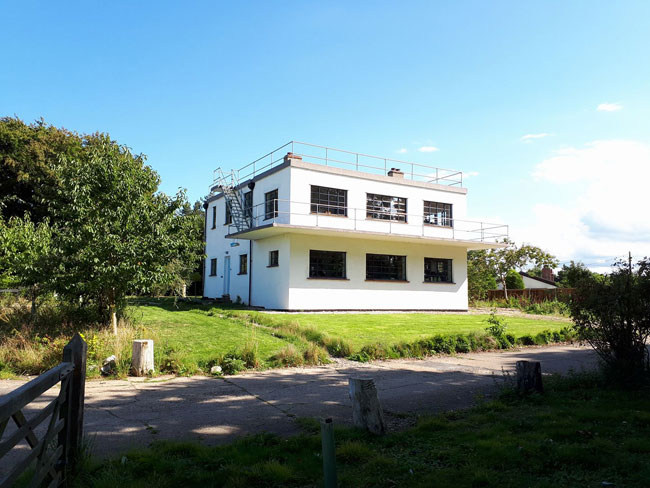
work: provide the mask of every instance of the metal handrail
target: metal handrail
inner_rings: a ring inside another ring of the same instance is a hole
[[[408,165],[403,169],[405,179],[410,176],[411,180],[425,181],[450,186],[463,186],[462,171],[447,169],[413,162],[382,157],[298,141],[291,141],[247,164],[235,171],[240,181],[251,178],[264,171],[268,170],[284,159],[287,151],[308,161],[324,162],[327,167],[331,164],[345,165],[354,167],[358,172],[361,168],[367,170],[373,170],[384,175],[390,170],[389,164]],[[331,153],[340,153],[354,156],[354,161],[348,161],[331,157]],[[360,162],[360,158],[367,158],[377,161],[383,162],[383,165],[371,165]],[[316,148],[324,151],[324,156],[307,153],[307,148]],[[407,170],[410,165],[410,172]]]
[[[388,211],[305,202],[300,202],[283,199],[273,199],[268,202],[260,203],[246,209],[251,214],[251,225],[250,230],[270,224],[277,223],[294,225],[303,225],[340,230],[373,230],[371,229],[360,229],[358,224],[364,221],[364,225],[379,226],[388,224],[388,234],[411,235],[419,235],[424,236],[438,228],[442,232],[451,233],[451,239],[458,239],[460,235],[468,235],[472,236],[462,240],[485,242],[496,242],[509,237],[509,228],[507,224],[489,223],[477,221],[444,217],[438,217],[443,223],[439,224],[428,222],[432,215],[422,215],[405,212]],[[315,219],[314,223],[298,224],[290,222],[292,216],[302,217],[310,216]],[[352,227],[336,225],[337,219],[343,219],[348,222],[352,222]],[[418,232],[403,233],[405,228],[419,228]],[[337,211],[332,213],[318,212],[324,208],[330,208]],[[373,217],[377,215],[384,215],[389,218]],[[232,230],[230,225],[228,234],[237,232]],[[314,206],[318,207],[316,212],[311,212]],[[381,229],[376,232],[386,232]]]

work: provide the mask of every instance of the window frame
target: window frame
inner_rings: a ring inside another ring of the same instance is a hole
[[[268,263],[267,267],[270,268],[275,267],[279,267],[279,250],[273,250],[269,251]],[[273,259],[273,256],[275,256],[275,259]]]
[[[232,223],[232,213],[230,207],[227,202],[227,201],[224,200],[225,206],[225,218],[224,225],[231,225]]]
[[[366,219],[402,223],[408,223],[408,198],[389,195],[370,193],[366,192]],[[403,206],[403,212],[397,208]],[[376,202],[381,202],[381,205],[377,205]],[[392,209],[397,209],[394,213]]]
[[[239,270],[238,275],[247,275],[248,273],[248,254],[240,254],[239,257]]]
[[[423,281],[424,283],[447,284],[454,284],[453,277],[453,260],[449,258],[442,258],[424,257],[424,266]],[[435,264],[437,269],[439,263],[444,263],[447,268],[446,271],[447,279],[434,279],[435,275],[439,275],[443,272],[438,271],[432,272],[431,270]]]
[[[348,217],[348,190],[317,185],[310,185],[310,213],[341,217]],[[317,191],[316,201],[313,200]],[[322,203],[323,197],[327,203]],[[340,205],[340,199],[342,199],[342,205]],[[335,204],[329,203],[335,200]],[[330,192],[335,194],[330,194]]]
[[[347,253],[343,251],[332,251],[309,249],[309,272],[308,279],[344,280],[348,280],[347,275]],[[342,276],[319,274],[314,273],[314,259],[322,259],[323,254],[335,254],[342,258]],[[320,253],[320,258],[316,253]]]
[[[371,253],[366,253],[366,281],[395,282],[408,282],[407,275],[407,255],[401,255],[379,254]],[[387,263],[376,262],[371,264],[370,260],[373,259],[379,261],[384,258],[401,258],[401,270],[397,270],[396,276],[398,277],[392,278],[386,274],[382,276],[376,276],[381,271],[373,271],[373,275],[371,277],[371,268],[382,267],[387,268]]]
[[[243,203],[244,217],[249,220],[252,220],[253,208],[253,191],[248,191],[243,194]]]
[[[423,223],[426,225],[441,227],[453,228],[454,224],[453,215],[453,204],[442,202],[428,201],[424,200],[423,203]],[[435,219],[435,223],[431,221]]]
[[[278,194],[278,189],[275,189],[265,193],[265,204],[264,208],[265,212],[265,216],[264,220],[268,220],[272,219],[277,218],[279,213]],[[275,194],[275,198],[269,198],[270,194]],[[269,208],[271,204],[272,208]]]
[[[218,272],[217,263],[217,258],[211,258],[210,263],[210,272],[209,276],[217,276],[217,270]]]
[[[212,206],[212,229],[216,229],[217,223],[217,206],[215,202],[215,205]]]

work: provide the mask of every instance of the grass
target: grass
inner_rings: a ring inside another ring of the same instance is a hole
[[[647,391],[621,391],[604,386],[597,376],[582,375],[566,378],[546,378],[546,394],[523,398],[507,391],[498,399],[469,410],[452,412],[421,419],[415,428],[378,438],[353,429],[338,428],[335,434],[337,446],[336,454],[340,486],[369,487],[407,486],[412,487],[544,487],[603,486],[603,481],[626,487],[646,487],[650,477],[650,396]],[[285,439],[265,434],[245,438],[229,445],[210,447],[192,443],[156,443],[151,448],[132,451],[114,460],[84,463],[72,486],[95,487],[248,487],[289,487],[318,486],[322,484],[321,445],[316,421],[303,420],[304,434]]]

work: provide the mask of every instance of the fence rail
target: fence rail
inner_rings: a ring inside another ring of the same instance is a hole
[[[507,292],[509,298],[524,299],[533,303],[539,303],[556,300],[561,301],[565,301],[569,299],[573,296],[575,289],[571,288],[555,288],[551,289],[535,288],[529,288],[527,289],[508,289]],[[504,290],[488,290],[488,300],[504,300]]]
[[[13,466],[0,482],[0,488],[8,488],[14,485],[15,481],[32,467],[29,487],[45,486],[50,487],[66,486],[66,474],[75,463],[79,450],[83,433],[83,417],[87,345],[78,334],[64,348],[63,361],[55,367],[0,399],[0,461],[24,439],[31,449],[28,454],[18,461]],[[62,383],[58,395],[43,408],[36,412],[28,420],[23,412],[25,408],[58,383]],[[49,418],[45,434],[40,437],[34,431]],[[5,437],[4,433],[11,419],[17,428]]]

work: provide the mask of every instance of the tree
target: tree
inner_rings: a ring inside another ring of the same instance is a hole
[[[543,267],[547,266],[552,268],[557,266],[558,263],[555,257],[534,246],[523,244],[519,247],[512,241],[506,238],[501,243],[504,247],[489,250],[485,255],[486,265],[496,277],[497,281],[502,284],[504,291],[504,298],[508,300],[506,277],[508,272],[513,269],[520,270],[531,264],[535,266]]]
[[[47,220],[35,225],[26,214],[22,219],[13,217],[6,221],[0,217],[0,275],[5,277],[15,285],[29,288],[32,302],[32,316],[36,311],[36,300],[38,293],[39,285],[43,283],[48,275],[51,263],[52,231]]]
[[[647,345],[650,338],[650,259],[646,257],[633,266],[631,256],[629,262],[616,262],[612,273],[604,278],[586,274],[576,284],[576,291],[571,302],[571,314],[575,327],[583,339],[589,342],[613,373],[617,373],[617,380],[632,384],[641,382],[646,383],[650,377],[650,358]]]
[[[579,282],[585,279],[591,278],[593,274],[582,262],[575,262],[572,260],[569,265],[564,264],[561,269],[557,274],[559,285],[565,288],[575,288]]]
[[[487,291],[492,290],[497,288],[497,283],[494,275],[490,267],[488,266],[486,256],[487,250],[476,250],[474,251],[469,251],[467,256],[468,276],[468,293],[471,300],[485,300],[487,297]]]
[[[178,280],[179,270],[191,269],[202,244],[196,240],[193,220],[181,214],[186,195],[181,190],[173,199],[158,191],[160,178],[145,162],[144,155],[133,155],[127,147],[119,145],[105,135],[97,135],[87,142],[86,157],[70,159],[64,155],[54,171],[59,182],[56,198],[52,200],[51,213],[57,228],[55,243],[56,269],[52,276],[53,286],[61,294],[71,299],[86,297],[96,302],[100,308],[108,308],[112,328],[117,333],[117,313],[124,305],[127,292],[133,291],[148,292],[161,283],[170,284]]]
[[[525,289],[524,281],[521,275],[515,270],[508,270],[506,277],[506,284],[508,289]]]

